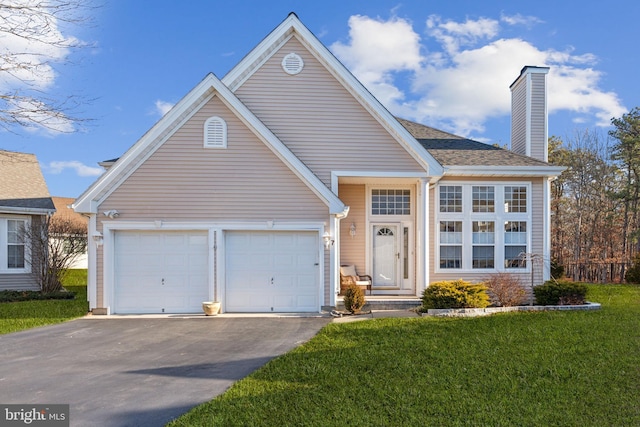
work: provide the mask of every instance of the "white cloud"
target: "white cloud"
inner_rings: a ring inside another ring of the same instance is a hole
[[[158,99],[155,103],[155,112],[161,116],[163,116],[175,105],[173,104],[165,101],[159,100]]]
[[[75,171],[78,176],[85,177],[91,177],[100,176],[105,170],[99,167],[94,167],[88,166],[78,161],[72,160],[74,161],[53,161],[49,163],[49,165],[45,166],[45,170],[52,174],[59,174],[67,169],[71,169]]]
[[[598,59],[592,54],[575,54],[573,47],[562,51],[551,49],[540,49],[528,41],[517,38],[500,38],[502,22],[508,25],[533,25],[543,22],[533,16],[501,16],[499,20],[484,18],[456,22],[433,15],[427,19],[425,36],[420,36],[409,21],[394,17],[386,21],[362,16],[352,16],[349,21],[349,39],[347,43],[337,42],[330,47],[334,53],[392,113],[466,136],[481,139],[487,120],[510,115],[510,92],[508,88],[525,65],[550,66],[551,70],[548,77],[549,113],[565,110],[575,113],[584,119],[589,116],[598,125],[607,126],[611,117],[618,117],[626,111],[616,93],[603,91],[600,87],[602,73],[594,68]],[[432,49],[427,52],[426,45]]]

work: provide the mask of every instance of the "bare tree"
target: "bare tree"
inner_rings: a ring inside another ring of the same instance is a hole
[[[30,227],[21,230],[21,237],[28,249],[29,253],[27,259],[31,267],[31,271],[40,285],[43,293],[57,292],[62,289],[62,282],[67,273],[69,268],[87,250],[87,230],[85,225],[69,219],[49,216],[43,218],[39,221],[33,221]]]
[[[56,66],[67,63],[72,52],[88,45],[77,38],[64,34],[77,26],[88,22],[86,15],[89,9],[88,0],[0,0],[0,126],[6,130],[13,131],[18,128],[44,128],[53,132],[70,132],[74,130],[74,125],[82,120],[74,114],[82,103],[79,98],[68,95],[57,96],[51,93],[51,88],[57,72]]]

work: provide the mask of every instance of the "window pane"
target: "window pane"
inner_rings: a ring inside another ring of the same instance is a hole
[[[505,244],[527,244],[527,232],[526,234],[527,222],[525,221],[506,221],[505,224]]]
[[[462,221],[440,221],[440,244],[462,244]]]
[[[13,268],[25,268],[24,248],[25,250],[24,245],[8,245],[8,268],[12,269]]]
[[[462,186],[440,186],[440,212],[462,212]]]
[[[377,189],[372,191],[372,215],[410,215],[410,190],[391,190]]]
[[[495,206],[495,201],[494,186],[472,186],[472,208],[473,212],[494,212]]]
[[[462,246],[440,246],[440,268],[445,269],[456,269],[461,268],[462,260]]]
[[[526,260],[524,256],[523,256],[526,250],[526,246],[505,246],[505,268],[526,268]]]
[[[494,246],[473,246],[473,251],[472,268],[494,268]]]
[[[527,198],[527,187],[521,186],[505,186],[504,190],[505,200],[505,212],[511,213],[520,212],[527,212],[526,200]]]
[[[472,224],[473,233],[472,236],[472,242],[475,244],[493,244],[495,240],[494,225],[494,221],[473,221]]]

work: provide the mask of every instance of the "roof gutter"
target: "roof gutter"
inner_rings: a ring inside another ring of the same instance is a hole
[[[24,214],[38,214],[47,215],[55,213],[56,209],[37,208],[19,207],[10,207],[0,206],[0,213]]]
[[[485,177],[489,176],[528,177],[557,177],[568,168],[561,166],[446,166],[444,176],[481,176]]]

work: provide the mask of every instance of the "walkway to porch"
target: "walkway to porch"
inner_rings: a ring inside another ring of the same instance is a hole
[[[363,308],[363,311],[376,310],[398,310],[409,309],[419,307],[422,303],[421,299],[416,296],[400,296],[378,295],[365,295],[366,304]],[[337,296],[337,310],[344,310],[343,296]]]

